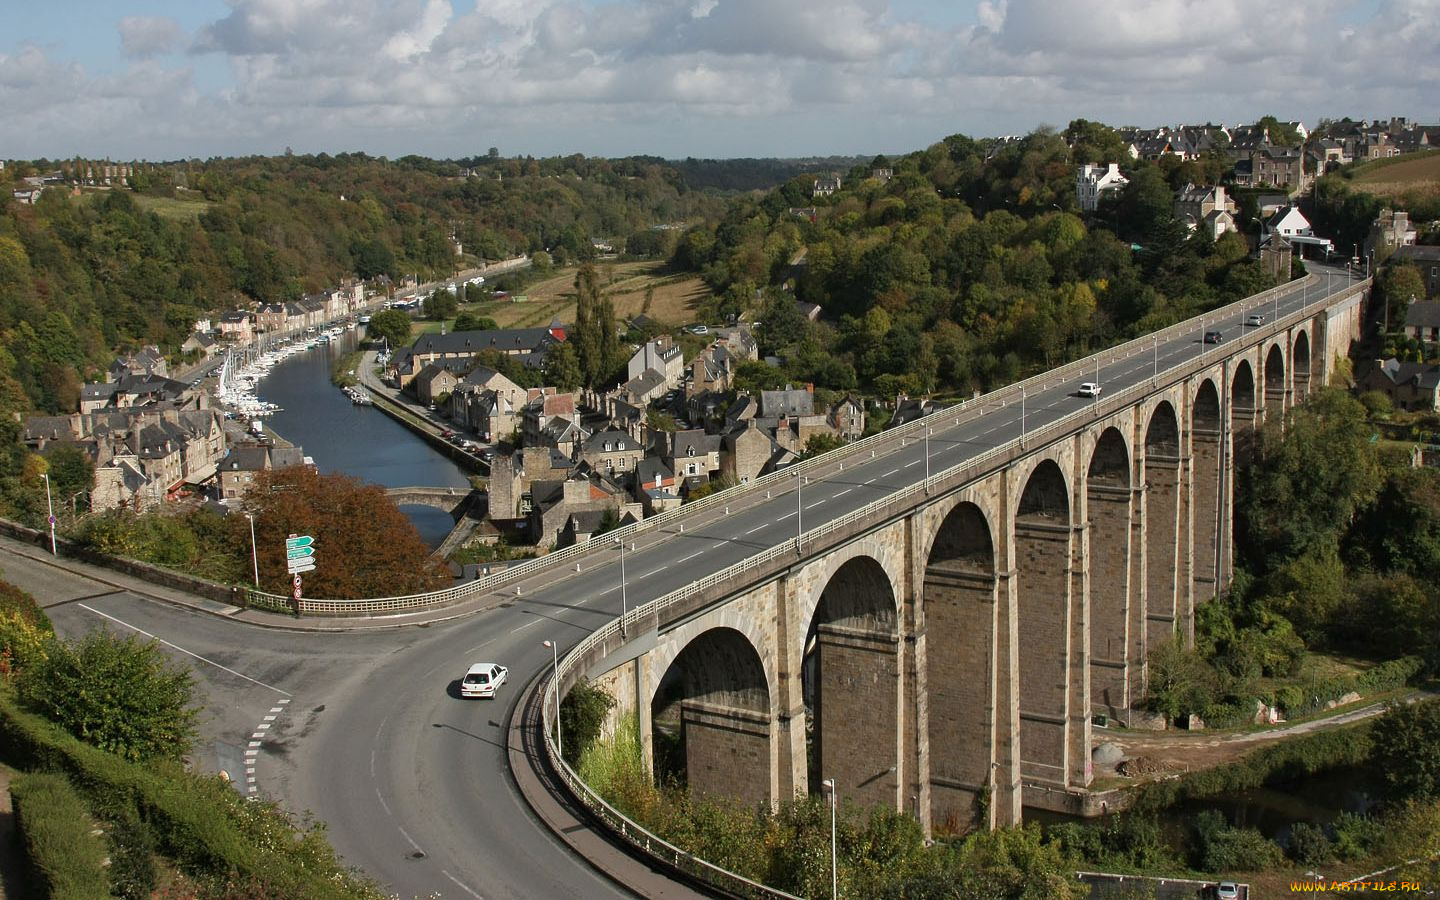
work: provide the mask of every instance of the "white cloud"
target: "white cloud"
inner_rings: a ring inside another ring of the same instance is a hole
[[[227,14],[196,30],[190,51],[229,67],[230,83],[222,92],[198,93],[188,68],[163,66],[158,59],[186,38],[174,20],[136,15],[120,22],[121,49],[139,63],[107,82],[53,56],[54,48],[19,47],[0,58],[0,113],[45,111],[46,127],[27,131],[40,156],[50,135],[84,135],[48,108],[96,95],[138,120],[92,111],[114,129],[89,131],[95,150],[123,156],[126,140],[152,156],[188,153],[198,143],[208,152],[271,152],[279,148],[446,154],[496,144],[510,152],[644,152],[700,155],[893,151],[921,147],[948,133],[1009,134],[1082,116],[1114,123],[1251,120],[1265,113],[1312,120],[1321,115],[1430,115],[1440,86],[1440,0],[1385,0],[1373,15],[1360,16],[1347,0],[1319,0],[1302,7],[1267,8],[1263,22],[1240,0],[979,0],[970,26],[930,29],[900,18],[885,0],[478,0],[458,14],[449,0],[226,0]],[[170,110],[154,92],[174,91]]]
[[[186,41],[186,34],[178,22],[172,18],[161,16],[131,16],[120,19],[118,26],[123,51],[126,56],[137,58],[147,58],[181,49]]]

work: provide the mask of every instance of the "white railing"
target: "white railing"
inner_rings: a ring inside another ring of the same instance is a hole
[[[694,518],[712,510],[768,498],[766,490],[826,467],[842,468],[847,461],[896,442],[903,443],[950,419],[951,425],[994,408],[1006,406],[1022,394],[1076,379],[1102,366],[1149,351],[1157,343],[1204,330],[1208,324],[1253,309],[1269,310],[1277,293],[1295,290],[1301,285],[1291,282],[1153,333],[1107,349],[906,424],[861,439],[837,449],[651,517],[535,559],[515,564],[481,579],[436,591],[393,597],[350,600],[301,599],[298,613],[327,616],[358,616],[413,611],[456,604],[593,553],[608,551],[616,540],[625,540]],[[1335,295],[1323,295],[1300,310],[1250,330],[1244,341],[1270,335],[1334,302]],[[1170,382],[1193,372],[1196,363],[1233,353],[1236,341],[1220,345],[1201,344],[1195,359],[1158,373]],[[1118,400],[1153,391],[1157,385],[1137,385],[1061,420],[1065,422],[1096,415],[1100,409],[1113,409]],[[287,612],[295,610],[290,597],[251,589],[246,591],[250,606]],[[1336,293],[1343,297],[1362,290],[1368,281],[1359,281]],[[969,467],[991,458],[998,448],[959,465]],[[914,495],[914,485],[877,503]],[[920,484],[933,485],[948,473],[940,473]],[[1309,285],[1323,280],[1312,274]]]

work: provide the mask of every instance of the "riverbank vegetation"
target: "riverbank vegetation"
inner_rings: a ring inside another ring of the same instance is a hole
[[[1237,470],[1235,542],[1239,566],[1230,589],[1197,608],[1193,649],[1172,641],[1151,652],[1149,706],[1171,719],[1195,714],[1211,726],[1238,725],[1254,719],[1257,698],[1291,716],[1306,715],[1351,693],[1370,695],[1395,689],[1410,680],[1440,673],[1440,471],[1412,467],[1409,453],[1387,452],[1375,439],[1366,406],[1338,387],[1324,389],[1257,433],[1248,463]],[[1351,661],[1344,668],[1309,665],[1315,653]]]

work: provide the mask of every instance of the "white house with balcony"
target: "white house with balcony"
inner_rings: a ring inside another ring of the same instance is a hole
[[[1080,167],[1077,173],[1076,186],[1077,204],[1081,210],[1092,211],[1097,210],[1100,199],[1105,192],[1122,190],[1129,183],[1127,178],[1119,171],[1118,163],[1110,163],[1102,167],[1098,164],[1086,164]]]

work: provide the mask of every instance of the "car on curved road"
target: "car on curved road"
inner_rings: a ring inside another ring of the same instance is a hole
[[[495,663],[485,663],[472,664],[460,682],[460,693],[462,697],[468,698],[472,697],[493,698],[498,687],[504,683],[508,674],[508,669]]]

